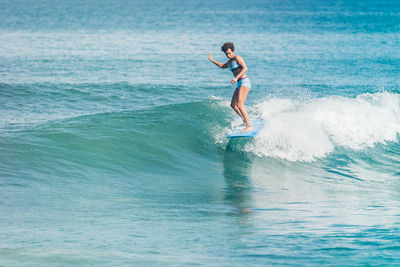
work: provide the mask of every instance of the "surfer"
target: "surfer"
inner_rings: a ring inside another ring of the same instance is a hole
[[[219,67],[224,69],[227,68],[232,71],[234,77],[231,81],[232,85],[236,83],[236,88],[231,101],[231,106],[241,118],[242,118],[246,125],[246,127],[240,131],[245,131],[252,130],[252,126],[251,126],[247,111],[245,110],[244,105],[248,94],[251,88],[251,83],[249,79],[246,74],[247,67],[243,59],[239,56],[234,54],[234,46],[232,42],[224,43],[221,49],[225,54],[229,60],[225,64],[216,61],[212,59],[211,53],[209,53],[208,58],[210,61]]]

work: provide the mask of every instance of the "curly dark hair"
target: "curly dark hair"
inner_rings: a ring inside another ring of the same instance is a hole
[[[225,52],[229,49],[231,49],[231,51],[234,51],[234,46],[232,42],[226,42],[226,44],[225,42],[221,48],[222,51]]]

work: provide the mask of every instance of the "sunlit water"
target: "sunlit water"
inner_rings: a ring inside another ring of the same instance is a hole
[[[330,265],[400,265],[400,171],[400,97],[399,88],[400,6],[397,1],[224,1],[220,2],[172,1],[89,1],[0,1],[0,189],[0,265],[9,266],[149,266],[199,265],[212,266],[301,265],[313,266]],[[227,60],[219,48],[224,41],[234,41],[237,53],[246,60],[252,85],[246,105],[251,117],[262,117],[266,126],[254,140],[227,140],[226,135],[241,123],[229,106],[234,87],[230,84],[231,74],[216,67],[206,59],[209,52],[220,62]]]

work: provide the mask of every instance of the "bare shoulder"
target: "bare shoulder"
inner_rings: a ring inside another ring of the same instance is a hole
[[[238,61],[243,61],[243,58],[241,56],[237,55],[236,54],[235,59]]]

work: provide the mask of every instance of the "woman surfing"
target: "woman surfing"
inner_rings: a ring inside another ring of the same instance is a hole
[[[243,59],[239,56],[234,54],[234,46],[232,42],[224,43],[221,49],[225,54],[229,60],[225,64],[214,61],[210,52],[208,57],[210,61],[219,67],[224,69],[227,68],[232,71],[234,77],[231,81],[232,85],[236,83],[236,88],[231,101],[231,106],[235,111],[243,120],[247,126],[240,131],[247,131],[252,130],[252,126],[251,126],[247,111],[245,110],[244,105],[248,94],[251,88],[251,83],[249,79],[246,74],[247,67]]]

